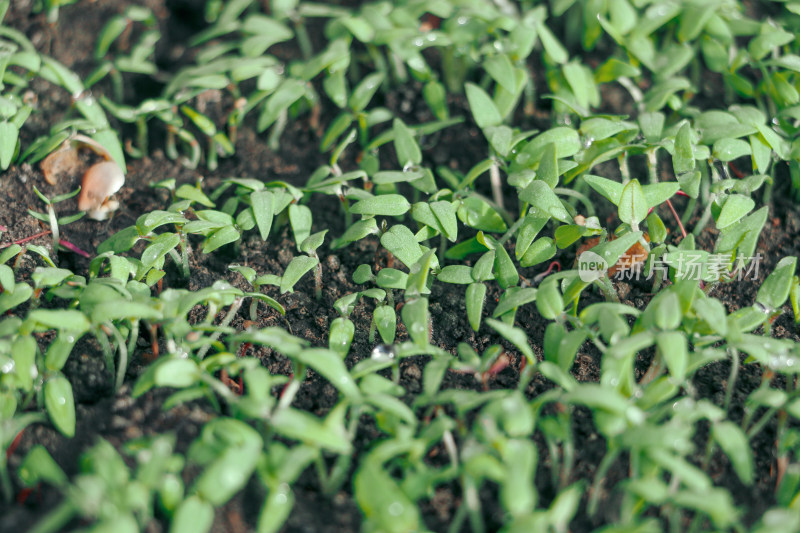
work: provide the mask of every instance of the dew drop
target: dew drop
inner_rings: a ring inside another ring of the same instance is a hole
[[[760,302],[756,302],[753,307],[757,310],[765,314],[770,314],[773,310],[769,307]]]
[[[280,493],[276,495],[275,502],[280,505],[284,505],[288,502],[288,498],[285,492],[287,492],[283,489],[283,485],[281,485],[280,492]]]
[[[388,361],[393,360],[396,356],[396,352],[393,345],[380,344],[376,346],[372,351],[370,356],[372,360],[381,361]]]
[[[776,371],[787,370],[795,366],[798,362],[797,357],[788,354],[784,352],[771,357],[768,363],[769,367]]]
[[[389,506],[388,510],[390,515],[395,516],[399,516],[403,513],[404,509],[404,507],[402,503],[398,502],[394,502],[389,505]]]
[[[680,412],[685,413],[693,411],[695,407],[695,403],[693,399],[689,398],[685,398],[679,401],[678,401],[673,404],[673,408],[676,412]]]

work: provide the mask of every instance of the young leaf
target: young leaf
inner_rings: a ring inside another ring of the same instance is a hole
[[[353,281],[358,284],[363,284],[376,279],[369,264],[360,264],[356,269],[353,274]]]
[[[465,89],[467,97],[473,117],[476,123],[481,129],[492,126],[499,126],[502,122],[502,117],[500,113],[489,95],[477,85],[467,81],[465,85]]]
[[[315,416],[307,412],[289,407],[284,409],[280,409],[272,416],[271,421],[273,427],[277,433],[287,438],[297,440],[321,448],[342,454],[350,454],[352,447],[343,428],[324,424]]]
[[[620,199],[618,213],[620,220],[633,226],[645,219],[647,215],[647,202],[641,186],[637,180],[633,179],[624,187]]]
[[[217,418],[203,428],[204,435],[193,443],[194,449],[190,449],[190,455],[197,452],[204,444],[207,446],[217,440],[214,452],[210,454],[213,458],[195,483],[195,490],[200,497],[214,505],[221,506],[243,488],[250,478],[258,462],[263,442],[261,437],[256,431],[240,421],[228,418]],[[209,437],[216,434],[221,436]]]
[[[536,28],[544,48],[550,58],[557,63],[562,64],[567,62],[569,57],[566,50],[547,26],[542,19],[536,19]]]
[[[422,257],[423,252],[416,240],[413,233],[405,225],[394,225],[381,236],[381,244],[405,265],[409,268],[417,262]]]
[[[195,384],[199,380],[202,371],[196,362],[190,359],[183,359],[176,358],[172,359],[166,359],[157,366],[153,377],[155,385],[164,387],[181,388],[189,387]]]
[[[396,269],[390,268],[383,268],[378,273],[375,280],[377,285],[385,289],[396,289],[405,290],[408,284],[408,274]]]
[[[20,465],[18,474],[21,480],[26,487],[32,487],[42,481],[58,487],[63,487],[68,484],[68,479],[65,473],[52,457],[45,447],[37,443],[25,457]]]
[[[497,281],[501,288],[505,289],[519,284],[519,275],[509,255],[503,246],[498,245],[495,251],[494,274]]]
[[[665,331],[658,334],[656,340],[658,348],[667,366],[672,377],[678,382],[682,382],[686,376],[689,360],[689,356],[686,335],[680,331]]]
[[[338,354],[343,359],[347,356],[352,342],[355,330],[355,326],[353,322],[347,318],[339,317],[331,322],[329,333],[329,348]]]
[[[342,236],[334,240],[331,244],[331,249],[338,249],[372,234],[378,233],[377,223],[375,218],[367,218],[356,222],[349,227]]]
[[[473,330],[477,332],[480,327],[486,296],[487,288],[484,283],[472,283],[467,287],[465,299],[466,305],[466,310],[469,323]]]
[[[642,187],[642,188],[646,203],[648,209],[659,205],[672,197],[680,188],[680,184],[676,182],[658,182],[660,183],[649,184]]]
[[[554,257],[557,251],[556,245],[553,239],[549,237],[540,237],[529,246],[520,260],[520,266],[524,268],[534,266]]]
[[[537,297],[537,289],[529,287],[517,288],[505,291],[492,315],[495,318],[499,317],[524,305],[533,302]]]
[[[486,320],[488,324],[507,340],[516,346],[527,359],[529,364],[536,364],[537,360],[532,349],[527,336],[523,330],[509,325],[497,320],[491,318]]]
[[[549,220],[549,216],[543,215],[537,210],[531,210],[525,218],[517,233],[515,251],[516,259],[519,260],[523,257],[533,241]]]
[[[556,187],[558,183],[559,173],[558,163],[556,151],[556,147],[554,143],[550,143],[545,149],[542,155],[537,172],[537,179],[544,181],[551,189]]]
[[[691,139],[691,125],[686,121],[676,134],[673,157],[673,168],[676,176],[694,170],[695,166],[695,161]]]
[[[357,113],[364,110],[384,80],[384,74],[381,72],[376,72],[367,76],[355,87],[348,100],[348,104],[351,109]]]
[[[44,391],[44,402],[49,416],[55,427],[64,435],[70,438],[74,436],[75,432],[76,419],[73,392],[70,382],[63,375],[56,375],[45,382]]]
[[[429,330],[430,317],[428,309],[428,298],[418,298],[406,303],[402,309],[401,313],[403,321],[411,338],[418,347],[425,347],[429,344],[429,340],[430,328]]]
[[[16,125],[7,121],[5,122],[0,122],[0,169],[4,170],[8,168],[15,153],[19,135],[19,130]]]
[[[310,367],[321,375],[340,391],[343,395],[352,400],[358,401],[361,397],[360,391],[354,380],[350,375],[347,368],[342,360],[344,356],[334,351],[321,348],[306,349],[293,356],[294,359]]]
[[[273,206],[274,198],[272,192],[264,190],[259,190],[251,192],[250,197],[252,212],[262,240],[266,240],[269,234],[273,220]]]
[[[571,222],[571,218],[560,200],[547,183],[540,180],[535,180],[519,193],[519,198],[523,201],[527,202],[560,221],[567,223]]]
[[[395,119],[393,123],[394,141],[395,148],[400,165],[404,167],[408,165],[419,165],[422,160],[421,151],[412,131],[407,127],[403,121],[399,119]]]
[[[409,499],[405,492],[383,468],[368,456],[355,474],[354,483],[354,489],[355,497],[366,519],[365,528],[369,530],[391,532],[414,531],[419,530],[422,522],[417,505]]]
[[[208,253],[215,250],[224,245],[238,240],[241,236],[238,230],[232,225],[221,228],[213,233],[205,240],[202,252],[204,253]]]
[[[373,314],[373,318],[381,338],[385,344],[393,344],[395,339],[397,318],[394,308],[388,305],[382,305],[376,307]]]
[[[446,283],[459,284],[473,284],[472,267],[464,265],[448,265],[441,270],[436,276],[438,280]]]
[[[399,216],[404,214],[409,211],[411,205],[404,196],[397,194],[385,194],[364,199],[356,203],[350,207],[350,213],[372,216],[380,215],[383,216]]]
[[[282,294],[289,292],[293,292],[293,287],[303,276],[317,265],[319,261],[318,258],[302,255],[293,258],[287,267],[281,279],[280,290]]]
[[[793,281],[797,262],[797,257],[785,257],[779,261],[774,270],[765,280],[759,289],[756,297],[756,301],[770,309],[778,309],[784,304],[789,296]]]
[[[557,281],[546,281],[539,286],[536,296],[536,305],[539,312],[543,317],[549,320],[555,320],[562,313],[564,305],[563,299],[561,293],[558,288]]]
[[[186,498],[177,508],[173,517],[170,529],[170,533],[205,533],[211,530],[214,519],[214,507],[208,502],[195,495]]]
[[[445,236],[452,242],[456,242],[457,238],[458,230],[456,212],[451,202],[445,201],[436,201],[430,203],[430,207],[439,223],[444,231]]]
[[[507,225],[499,214],[488,203],[476,196],[469,196],[463,200],[457,211],[458,218],[466,225],[480,231],[499,233],[507,231]]]
[[[726,228],[741,220],[754,208],[755,204],[754,200],[748,196],[737,194],[730,194],[725,202],[716,220],[717,228],[721,230]]]
[[[447,120],[449,117],[449,112],[447,106],[447,94],[444,85],[435,80],[430,80],[423,88],[423,96],[427,104],[438,120]]]
[[[728,421],[715,422],[712,426],[712,432],[714,439],[729,458],[737,475],[742,482],[746,485],[752,484],[754,477],[753,452],[746,436],[740,427],[732,422]]]
[[[300,244],[310,235],[312,224],[312,215],[311,210],[307,206],[295,204],[290,204],[288,212],[290,221],[298,250],[300,249]]]
[[[318,248],[324,243],[325,236],[328,231],[327,229],[310,235],[300,243],[300,251],[304,253],[313,255]]]

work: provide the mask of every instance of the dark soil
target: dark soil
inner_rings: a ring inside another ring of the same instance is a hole
[[[275,152],[248,122],[240,131],[235,156],[222,160],[217,171],[189,170],[165,157],[154,131],[150,158],[128,160],[128,182],[118,196],[122,207],[109,221],[80,220],[62,229],[62,237],[90,254],[111,234],[134,223],[140,214],[169,205],[168,193],[149,184],[168,178],[193,183],[201,177],[211,190],[226,177],[246,176],[303,185],[314,170],[327,160],[317,149],[321,129],[305,114],[289,124]],[[184,451],[213,413],[209,405],[195,402],[163,411],[161,406],[168,393],[158,390],[133,400],[129,385],[113,396],[99,349],[90,342],[81,342],[65,367],[78,399],[78,429],[75,439],[65,439],[47,424],[28,428],[9,461],[12,473],[33,444],[43,444],[70,476],[78,472],[78,457],[101,436],[117,446],[139,436],[173,431],[178,437],[178,451]],[[190,15],[200,2],[149,0],[142,2],[110,0],[84,1],[62,8],[58,24],[49,27],[42,16],[27,16],[30,1],[13,2],[7,21],[30,37],[37,46],[83,76],[92,71],[94,40],[107,19],[130,4],[145,4],[157,14],[163,35],[158,51],[158,66],[167,72],[188,59],[182,44],[203,21]],[[269,293],[287,308],[285,320],[273,311],[263,311],[255,325],[290,327],[291,332],[318,346],[326,346],[328,325],[336,316],[332,304],[337,298],[360,289],[351,279],[357,265],[387,266],[374,237],[334,252],[320,251],[325,284],[321,301],[314,300],[312,276],[306,276],[291,294],[281,296],[273,287]],[[251,231],[238,243],[204,256],[197,248],[191,255],[191,278],[184,281],[176,271],[169,271],[164,286],[199,289],[222,278],[243,289],[249,288],[243,278],[226,267],[233,262],[250,265],[260,273],[282,273],[296,251],[290,230],[277,227],[266,244]],[[49,196],[73,190],[78,180],[53,187],[45,182],[37,164],[11,168],[0,178],[0,223],[9,229],[0,238],[5,243],[34,235],[47,228],[26,213],[28,209],[44,210],[33,190],[34,185]],[[331,499],[321,495],[315,476],[308,471],[294,487],[297,502],[284,530],[289,531],[358,531],[362,518],[348,486]],[[730,488],[737,504],[749,510],[745,522],[752,523],[775,501],[775,425],[769,425],[756,440],[756,482],[751,488],[740,484],[725,457],[718,453],[712,459],[710,472],[716,483]],[[434,344],[454,353],[458,342],[467,342],[480,351],[501,339],[484,328],[476,335],[468,325],[463,308],[463,287],[436,283],[431,298]],[[757,249],[761,253],[760,280],[786,255],[800,255],[800,210],[789,198],[788,178],[776,184],[770,218]],[[485,143],[474,123],[446,129],[424,155],[431,165],[446,165],[465,173],[482,158]],[[575,410],[573,430],[577,455],[572,480],[591,481],[606,448],[587,411]],[[0,506],[0,531],[25,531],[58,502],[58,494],[47,488],[23,502]],[[216,514],[215,531],[252,531],[263,497],[256,487],[249,487]],[[39,109],[23,129],[24,143],[45,132],[69,107],[69,96],[62,90],[37,81]],[[600,508],[609,511],[592,519],[582,509],[571,526],[573,531],[585,531],[615,520],[614,485],[627,477],[627,458],[621,458],[604,481]],[[445,531],[462,499],[459,487],[444,485],[427,501],[421,502],[425,523],[433,531]],[[336,391],[322,379],[311,376],[298,395],[294,406],[322,415],[336,402]],[[386,96],[383,103],[412,124],[431,119],[415,87],[398,90]],[[728,362],[718,362],[700,370],[693,381],[699,396],[721,404],[729,372]],[[357,326],[348,365],[367,357],[373,347],[368,338],[372,303],[360,303],[351,317]],[[345,225],[334,198],[313,197],[314,231],[329,227],[331,236],[341,235]],[[713,292],[731,311],[753,303],[759,283],[749,280],[718,286]],[[741,369],[733,401],[732,416],[741,416],[745,397],[761,383],[761,369],[754,364]],[[530,305],[519,310],[516,324],[525,329],[539,357],[546,323]],[[420,390],[425,357],[406,359],[401,366],[401,380],[410,403]],[[599,354],[588,346],[578,354],[572,374],[581,382],[599,379]],[[537,486],[543,505],[548,505],[558,490],[550,478],[548,448],[541,442]],[[152,357],[149,338],[143,333],[139,349],[133,354],[126,381],[132,384]],[[617,284],[624,302],[643,308],[651,298],[647,284]],[[292,370],[287,359],[266,348],[247,352],[260,358],[270,372],[287,374]],[[514,388],[518,382],[520,361],[515,354],[511,365],[489,381],[489,388]],[[489,486],[483,489],[485,519],[490,530],[500,529],[503,517]],[[90,261],[76,253],[53,252],[61,266],[85,276]],[[369,448],[381,432],[365,419],[355,441],[358,454]],[[774,325],[774,334],[799,340],[789,307]],[[471,376],[447,374],[444,387],[481,390],[482,385]],[[532,398],[551,387],[541,376],[532,382],[526,393]],[[125,95],[133,103],[159,90],[133,80],[142,93]],[[39,263],[26,255],[20,272],[25,280]],[[660,213],[676,239],[678,229],[665,206]],[[76,199],[58,205],[59,215],[76,212]],[[696,463],[702,462],[706,435],[699,431]],[[323,129],[335,115],[335,110],[324,108],[320,120]],[[530,280],[547,267],[521,269],[520,274]],[[464,101],[455,99],[451,111],[468,116]],[[231,325],[242,329],[248,314],[243,309]],[[710,229],[700,239],[707,249],[714,244]],[[49,235],[31,242],[53,249]],[[566,254],[559,258],[566,267],[575,258]],[[600,301],[600,296],[588,294],[586,301]],[[399,340],[408,337],[399,324]],[[161,531],[162,525],[156,523],[149,531]],[[650,360],[641,360],[642,374]],[[615,93],[608,100],[623,102]],[[96,93],[109,89],[101,84]]]

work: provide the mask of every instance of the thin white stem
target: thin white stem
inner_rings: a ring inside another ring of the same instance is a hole
[[[502,189],[502,185],[499,167],[496,161],[494,161],[490,168],[490,177],[493,196],[495,202],[499,207],[504,208]]]

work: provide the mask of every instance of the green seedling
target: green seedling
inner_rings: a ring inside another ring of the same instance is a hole
[[[323,243],[326,234],[328,230],[323,230],[323,231],[310,235],[301,242],[299,247],[301,252],[305,253],[316,261],[314,267],[315,296],[318,300],[321,299],[322,293],[322,266],[316,251]]]
[[[329,337],[329,348],[335,352],[343,359],[347,356],[354,337],[355,329],[355,325],[349,318],[362,293],[350,293],[334,302],[334,307],[340,315],[331,323]]]
[[[56,24],[58,20],[60,7],[74,4],[77,0],[37,0],[34,5],[34,11],[41,12],[45,12],[47,21],[50,24]]]
[[[54,250],[59,250],[61,239],[60,227],[67,225],[82,218],[86,214],[85,210],[69,216],[57,217],[55,210],[54,205],[69,199],[82,192],[80,187],[73,191],[65,194],[56,196],[50,199],[45,196],[34,186],[34,191],[47,207],[47,213],[41,213],[28,209],[30,215],[46,223],[50,226],[50,232],[52,236]]]
[[[240,273],[250,284],[253,288],[253,292],[244,293],[252,299],[249,310],[251,320],[256,321],[258,317],[257,310],[259,301],[263,302],[269,306],[285,315],[285,308],[278,302],[272,298],[260,292],[261,287],[267,285],[280,286],[281,281],[280,277],[270,274],[259,276],[253,268],[247,266],[237,265],[229,265],[229,269]]]
[[[111,78],[113,85],[115,99],[120,102],[124,100],[124,86],[123,73],[153,75],[157,73],[157,68],[154,62],[155,47],[161,35],[157,28],[157,22],[151,10],[145,7],[137,6],[131,6],[122,14],[112,17],[100,32],[94,55],[95,60],[103,61],[111,50],[116,41],[117,54],[111,59],[105,60],[89,77],[87,85],[92,85],[108,74]],[[131,31],[135,23],[141,23],[146,29],[137,43],[131,46],[127,57],[121,54],[123,48],[127,48]],[[147,151],[147,143],[138,146],[145,154]],[[142,152],[136,152],[136,155],[141,156]]]
[[[171,201],[109,237],[85,267],[57,268],[46,249],[29,242],[40,234],[0,244],[0,484],[5,501],[14,500],[12,463],[22,427],[47,420],[66,436],[82,423],[66,365],[77,343],[102,357],[121,399],[130,358],[144,365],[130,391],[172,407],[189,402],[204,418],[185,454],[168,435],[133,440],[117,452],[102,439],[75,465],[57,464],[42,447],[34,447],[16,474],[24,492],[46,483],[62,500],[36,527],[56,532],[78,522],[91,529],[147,530],[155,521],[177,532],[211,530],[217,510],[250,492],[263,499],[254,525],[260,532],[285,530],[301,480],[326,495],[346,494],[368,530],[409,531],[433,527],[424,503],[443,490],[459,492],[462,504],[448,517],[450,530],[569,531],[588,521],[605,530],[797,530],[799,400],[794,389],[800,350],[780,324],[788,302],[800,317],[796,257],[771,261],[767,278],[742,279],[758,268],[757,244],[769,217],[791,216],[789,204],[772,202],[772,191],[800,191],[797,5],[777,2],[765,23],[737,2],[556,1],[534,6],[510,2],[364,3],[357,8],[305,2],[209,1],[204,12],[208,26],[190,42],[179,70],[155,66],[159,14],[133,6],[106,22],[94,50],[98,68],[85,80],[44,54],[16,29],[0,26],[0,169],[40,161],[82,131],[104,148],[101,157],[125,170],[119,123],[131,124],[126,153],[144,158],[153,139],[165,137],[165,154],[194,169],[203,163],[223,181],[215,190],[163,179]],[[274,285],[282,294],[312,286],[298,282],[313,269],[315,295],[323,306],[321,250],[331,229],[333,250],[351,246],[340,268],[363,262],[352,274],[358,293],[337,282],[331,323],[319,322],[327,349],[288,333],[304,310],[290,309],[282,327],[260,327],[259,301],[284,314],[286,310],[261,287]],[[231,155],[248,128],[264,133],[272,150],[299,132],[317,132],[325,160],[300,188],[265,176],[219,177],[219,157]],[[246,278],[249,293],[220,280],[189,290],[172,287],[168,256],[187,280],[191,246],[201,246],[200,264],[226,267]],[[32,105],[43,79],[72,97],[48,132],[29,143],[27,118],[49,110]],[[275,247],[288,234],[297,249],[282,276],[257,273],[242,252]],[[752,520],[749,506],[737,511],[732,495],[768,482],[763,454],[774,457],[775,495]],[[641,296],[641,282],[607,275],[637,242],[648,254],[642,274],[654,274],[652,294]],[[131,106],[123,87],[133,73],[162,92]],[[590,250],[608,264],[595,277],[570,260]],[[55,246],[61,243],[56,201],[42,198]],[[326,387],[323,415],[299,407],[320,384]],[[338,201],[346,222],[337,226],[311,213]],[[754,300],[733,302],[714,289],[732,280]],[[585,435],[596,436],[597,469],[583,470]],[[349,353],[367,319],[372,354]],[[721,395],[708,395],[708,382],[725,369]],[[375,438],[367,452],[356,446],[365,426]],[[265,360],[287,362],[285,376],[262,367]],[[763,377],[743,396],[741,375]],[[396,344],[398,313],[410,340]],[[319,20],[319,39],[309,39],[307,20]],[[597,65],[584,52],[602,49],[607,59]],[[85,89],[108,84],[99,100]],[[622,483],[606,485],[613,473],[624,472]],[[602,295],[580,299],[592,284]],[[355,305],[375,300],[367,316]],[[42,266],[19,268],[31,256]],[[430,110],[433,121],[413,124]],[[441,145],[456,140],[462,152]]]

